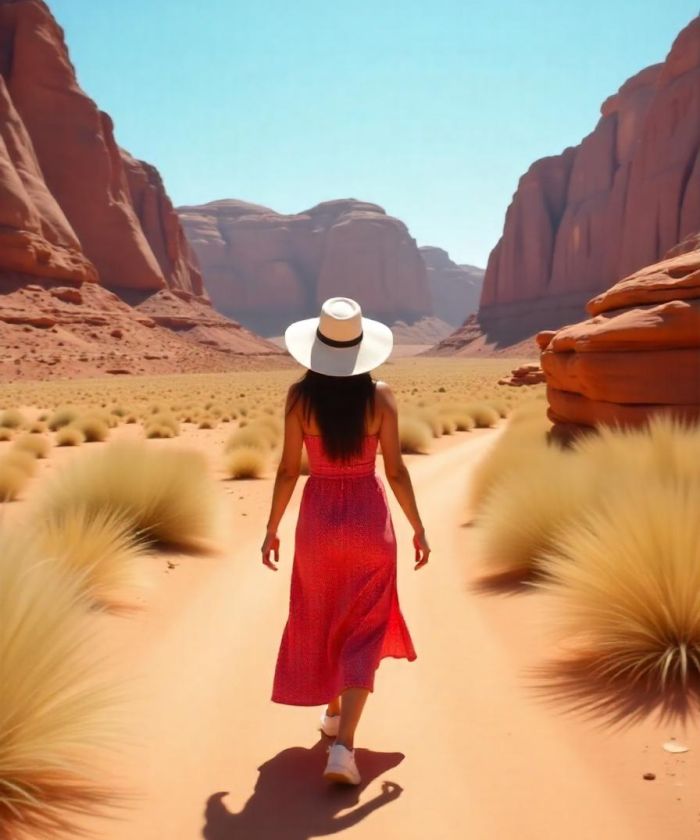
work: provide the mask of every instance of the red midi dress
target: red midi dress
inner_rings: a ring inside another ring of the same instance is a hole
[[[274,675],[272,702],[308,706],[326,704],[348,687],[361,687],[373,691],[375,671],[383,657],[416,659],[416,653],[399,605],[396,582],[397,544],[384,485],[375,468],[378,435],[365,435],[362,452],[344,464],[330,460],[324,449],[321,436],[304,434],[309,460],[309,476],[303,490],[296,529],[288,617],[281,639]]]

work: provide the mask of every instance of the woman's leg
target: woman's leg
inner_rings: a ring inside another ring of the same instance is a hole
[[[330,716],[340,715],[341,706],[340,697],[338,696],[329,702],[326,709],[326,714]]]
[[[348,688],[342,694],[339,729],[335,742],[341,744],[351,750],[353,749],[355,731],[360,719],[369,691],[363,688]]]

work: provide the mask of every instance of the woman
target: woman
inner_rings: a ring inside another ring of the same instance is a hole
[[[286,400],[284,445],[276,477],[261,562],[274,571],[280,555],[277,529],[299,475],[302,443],[306,444],[311,472],[303,491],[296,529],[288,618],[280,643],[271,701],[293,705],[327,705],[320,722],[323,733],[335,737],[324,774],[327,779],[354,784],[361,782],[354,755],[354,734],[369,692],[374,690],[374,672],[385,656],[415,660],[416,652],[399,606],[396,584],[396,540],[383,482],[375,471],[376,448],[380,443],[387,480],[414,530],[415,570],[427,564],[430,550],[416,504],[410,477],[400,453],[396,400],[387,384],[372,379],[369,371],[386,360],[394,344],[391,330],[382,323],[363,317],[357,301],[337,296],[324,301],[319,317],[294,322],[285,331],[285,343],[292,356],[309,370],[290,387]]]

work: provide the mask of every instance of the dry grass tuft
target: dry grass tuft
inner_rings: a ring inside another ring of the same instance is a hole
[[[527,475],[535,469],[541,457],[546,457],[546,453],[552,445],[548,443],[547,432],[550,424],[546,416],[545,409],[538,400],[523,405],[514,411],[499,438],[474,469],[470,484],[468,505],[472,512],[478,512],[483,505],[489,493],[498,481],[515,472]]]
[[[81,429],[73,425],[66,425],[60,427],[55,434],[55,442],[56,446],[78,446],[85,442],[85,435]]]
[[[245,479],[260,478],[264,474],[267,462],[267,457],[261,448],[253,446],[238,446],[224,454],[224,469],[230,479]]]
[[[75,815],[99,814],[119,801],[120,797],[93,782],[96,771],[92,764],[96,753],[116,747],[123,736],[123,690],[97,677],[100,664],[99,651],[90,649],[91,620],[78,576],[68,575],[60,565],[43,555],[36,542],[24,532],[0,530],[0,670],[2,674],[2,701],[0,705],[0,823],[5,837],[76,836]]]
[[[400,447],[402,453],[413,453],[424,454],[428,452],[432,435],[431,429],[424,421],[412,416],[399,415],[399,422],[398,420]]]
[[[630,477],[618,483],[602,504],[594,504],[576,521],[572,521],[537,562],[550,578],[538,584],[554,596],[559,630],[565,638],[572,639],[597,658],[604,675],[656,681],[663,689],[670,681],[685,685],[691,672],[700,673],[700,481],[681,478],[674,481],[656,477],[643,481]]]
[[[51,448],[51,444],[48,438],[31,433],[27,433],[17,438],[13,445],[14,448],[29,452],[37,458],[42,459],[46,458]]]
[[[48,426],[51,431],[56,431],[65,426],[72,423],[80,417],[80,412],[78,408],[73,406],[61,406],[55,410],[48,420]]]
[[[14,431],[6,427],[0,427],[0,441],[10,441],[14,439]]]
[[[144,589],[146,585],[143,560],[146,553],[146,542],[134,533],[131,521],[122,512],[106,509],[95,509],[86,504],[82,507],[77,506],[60,511],[38,523],[38,538],[42,551],[62,563],[70,570],[78,572],[87,595],[95,603],[107,606],[113,606],[129,603],[133,594]]]
[[[0,414],[0,427],[16,430],[24,427],[26,421],[22,412],[17,409],[12,408],[4,410]]]
[[[130,524],[132,532],[149,540],[186,547],[212,536],[216,503],[215,488],[208,474],[206,458],[202,453],[192,450],[164,450],[152,447],[145,441],[117,440],[95,453],[87,453],[74,459],[51,477],[37,503],[36,513],[37,521],[50,517],[65,517],[72,511],[85,509],[92,515],[101,510],[122,514]]]
[[[233,432],[227,440],[224,448],[225,453],[240,447],[255,447],[267,453],[271,448],[271,437],[269,432],[263,427],[251,423],[242,428],[240,427]]]
[[[30,474],[16,457],[11,457],[14,453],[10,452],[0,457],[0,502],[14,501],[20,496],[29,482]],[[28,458],[33,457],[27,453]]]
[[[109,426],[103,417],[97,415],[89,414],[74,421],[74,426],[82,431],[85,438],[85,442],[101,442],[106,440],[109,436]]]
[[[498,479],[487,496],[477,517],[478,529],[475,534],[480,558],[495,572],[518,572],[526,575],[537,568],[537,555],[548,548],[557,534],[595,495],[597,473],[584,461],[556,447],[548,447],[539,452],[537,461]]]

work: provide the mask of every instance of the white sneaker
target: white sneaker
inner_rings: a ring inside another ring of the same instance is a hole
[[[326,780],[355,785],[359,784],[361,780],[360,775],[355,762],[354,750],[347,749],[344,745],[335,743],[328,748],[328,761],[323,775]]]
[[[337,736],[339,729],[340,716],[339,714],[331,716],[327,716],[325,708],[320,718],[320,728],[322,732],[328,736],[334,737]]]

